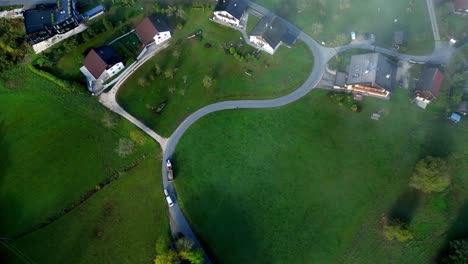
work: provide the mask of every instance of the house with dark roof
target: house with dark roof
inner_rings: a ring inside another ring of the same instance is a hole
[[[243,0],[218,0],[213,12],[213,16],[212,16],[211,20],[221,24],[236,28],[242,28],[241,21],[248,7],[247,3]]]
[[[274,54],[275,52],[282,43],[289,47],[293,45],[296,41],[298,36],[298,32],[289,27],[282,19],[276,16],[272,15],[268,15],[263,17],[249,34],[249,39],[250,43],[260,49],[265,51],[270,54]]]
[[[83,65],[80,70],[85,76],[87,80],[88,91],[95,93],[100,91],[98,87],[102,87],[103,83],[121,71],[125,68],[121,57],[109,46],[104,46],[99,48],[95,48],[90,51],[84,60]]]
[[[150,44],[154,43],[157,45],[162,43],[170,39],[171,35],[169,27],[165,21],[162,16],[157,15],[153,15],[145,18],[136,28],[137,35],[140,39],[144,46],[150,45]]]
[[[58,34],[63,34],[79,26],[83,19],[83,18],[76,10],[76,4],[74,0],[59,0],[52,4],[42,4],[33,9],[25,10],[23,13],[26,32],[26,40],[32,45],[36,44]]]
[[[395,84],[397,67],[395,62],[391,61],[390,59],[379,53],[368,53],[370,54],[353,55],[351,58],[346,83],[346,88],[355,93],[383,98],[388,98],[391,92],[393,92]]]
[[[454,12],[455,14],[464,15],[468,15],[468,0],[453,0]]]
[[[437,97],[444,77],[440,70],[436,67],[432,66],[425,66],[419,80],[418,81],[415,90],[416,101],[417,100],[427,104]]]

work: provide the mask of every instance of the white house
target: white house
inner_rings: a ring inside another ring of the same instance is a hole
[[[242,28],[242,25],[240,23],[243,17],[248,6],[244,0],[218,0],[217,4],[213,12],[212,20],[221,24],[230,26],[236,28]]]
[[[169,27],[165,22],[162,17],[158,16],[151,16],[145,18],[136,28],[136,32],[138,36],[142,42],[145,46],[154,43],[157,45],[162,43],[170,39],[171,35]]]
[[[298,33],[288,27],[283,20],[275,16],[271,15],[268,15],[263,17],[249,34],[249,41],[258,48],[267,52],[268,53],[273,55],[278,48],[282,43],[289,47],[293,45],[297,39]]]
[[[91,50],[86,57],[80,70],[85,76],[87,80],[88,88],[90,92],[96,93],[95,87],[101,87],[103,83],[121,71],[125,68],[122,58],[109,46],[102,46],[104,47],[96,48]]]

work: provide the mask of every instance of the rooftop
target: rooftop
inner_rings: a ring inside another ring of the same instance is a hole
[[[347,84],[351,85],[358,84],[362,84],[366,85],[377,86],[391,92],[394,87],[396,71],[396,64],[392,61],[383,55],[378,53],[370,53],[368,54],[356,55],[352,55],[350,64]]]
[[[154,40],[154,35],[155,37],[158,32],[161,32],[170,31],[169,27],[161,16],[155,15],[154,16],[146,17],[136,28],[137,35],[138,35],[142,42],[142,43],[146,45],[152,43]]]
[[[93,49],[89,52],[84,61],[83,64],[92,75],[97,79],[101,76],[101,75],[107,68],[120,62],[122,62],[122,58],[109,46],[105,46]]]
[[[289,28],[287,24],[280,18],[276,16],[270,15],[266,15],[261,19],[250,33],[251,36],[262,36],[265,41],[272,47],[275,48],[280,42],[284,42],[287,45],[293,45],[297,39],[298,33]]]
[[[444,77],[440,71],[437,67],[430,66],[426,66],[423,71],[417,84],[415,90],[420,91],[431,91],[434,96],[438,96],[438,95],[442,81],[443,81]]]
[[[43,30],[45,26],[52,26],[62,22],[73,16],[74,5],[74,1],[70,0],[58,0],[55,4],[39,5],[34,9],[25,10],[23,14],[25,19],[26,33],[29,34]]]
[[[248,6],[246,2],[243,0],[218,0],[217,4],[215,7],[214,11],[225,11],[232,15],[234,17],[238,19],[240,19],[244,13]]]
[[[459,9],[468,10],[468,0],[456,0],[452,1],[454,2],[455,9]]]

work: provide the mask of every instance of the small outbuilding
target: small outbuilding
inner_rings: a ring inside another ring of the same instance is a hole
[[[461,115],[466,116],[468,112],[468,101],[462,101],[458,106],[456,112],[457,113]]]
[[[461,116],[456,113],[452,113],[450,117],[450,120],[454,122],[455,123],[459,123],[461,120]]]
[[[444,77],[440,70],[436,67],[430,66],[426,66],[424,69],[416,86],[415,91],[416,100],[418,100],[428,104],[437,97]]]
[[[407,43],[407,39],[406,32],[402,31],[395,31],[393,35],[393,46],[396,48],[398,48],[406,45]]]

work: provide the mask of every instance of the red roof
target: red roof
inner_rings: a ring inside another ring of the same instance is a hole
[[[437,69],[434,75],[432,85],[432,89],[433,95],[437,97],[441,86],[442,80],[443,82],[444,77],[439,69]]]
[[[90,73],[97,79],[99,78],[101,74],[105,71],[108,65],[107,64],[96,52],[93,48],[88,54],[85,59],[83,64]]]
[[[152,22],[147,16],[136,28],[137,35],[138,35],[144,45],[148,45],[154,41],[154,37],[158,32],[158,31]]]
[[[457,10],[458,9],[468,10],[468,0],[454,0],[455,9]]]

